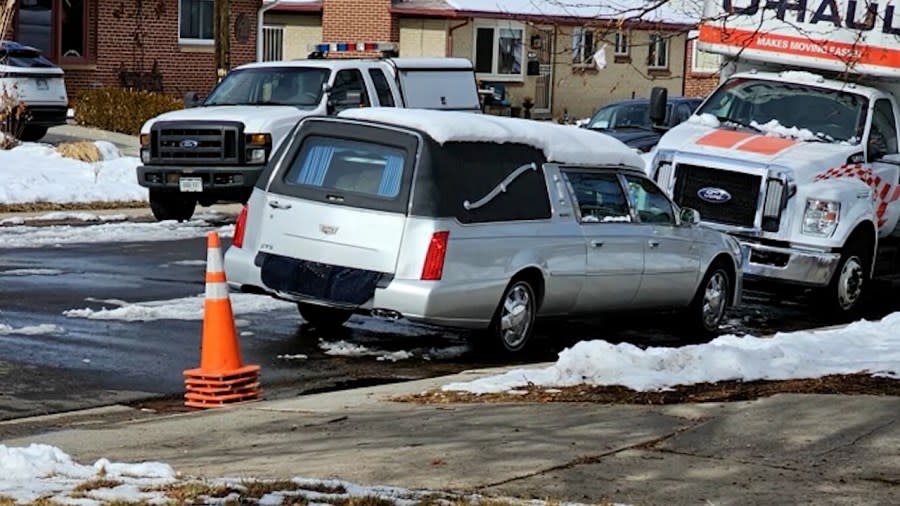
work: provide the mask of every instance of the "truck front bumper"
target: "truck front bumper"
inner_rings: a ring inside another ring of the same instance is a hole
[[[751,242],[741,241],[743,261],[742,269],[746,277],[796,284],[821,287],[828,285],[840,261],[840,253],[792,248],[775,247]]]
[[[158,165],[143,165],[137,167],[137,173],[138,183],[142,186],[153,189],[161,189],[180,190],[180,177],[199,177],[202,181],[203,191],[232,190],[251,189],[266,165],[252,166],[184,166]]]

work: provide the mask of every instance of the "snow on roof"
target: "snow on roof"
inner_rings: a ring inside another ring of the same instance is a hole
[[[388,108],[362,108],[343,111],[340,116],[346,118],[375,121],[419,130],[424,132],[441,145],[447,142],[467,142],[518,143],[532,146],[543,151],[548,161],[584,165],[625,165],[643,170],[644,162],[635,152],[619,141],[607,135],[583,129],[546,122],[460,112]]]
[[[662,3],[651,0],[550,0],[537,2],[533,0],[444,0],[457,11],[481,12],[513,15],[605,19],[617,19],[638,20],[679,24],[697,24],[703,13],[703,0],[672,0]]]

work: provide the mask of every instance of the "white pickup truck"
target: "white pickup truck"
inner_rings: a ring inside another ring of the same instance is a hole
[[[840,0],[812,0],[804,2],[749,0],[706,0],[698,47],[728,57],[721,83],[688,121],[670,130],[661,138],[650,168],[652,176],[681,205],[699,210],[703,223],[736,236],[742,245],[744,279],[773,282],[779,292],[787,284],[816,289],[822,296],[822,308],[843,319],[855,314],[861,307],[873,279],[897,280],[900,272],[900,184],[899,102],[900,98],[900,21],[894,17],[894,5]],[[654,103],[665,103],[660,91]]]
[[[371,106],[433,109],[480,112],[480,103],[473,68],[470,60],[457,58],[413,59],[393,58],[389,59],[318,59],[256,63],[241,66],[229,73],[199,106],[163,114],[144,123],[140,135],[142,165],[136,170],[139,184],[148,188],[151,210],[157,220],[186,220],[191,217],[197,204],[208,206],[218,202],[244,202],[270,156],[301,118],[316,115],[333,115],[345,109]]]

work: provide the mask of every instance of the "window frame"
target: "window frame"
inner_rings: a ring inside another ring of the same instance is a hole
[[[885,97],[881,97],[872,101],[871,112],[872,119],[865,145],[867,158],[871,160],[871,154],[869,148],[869,144],[871,140],[873,133],[876,129],[876,123],[878,115],[878,107],[880,103],[885,103],[893,121],[894,137],[886,136],[886,138],[892,138],[896,141],[896,135],[898,131],[897,116],[894,112],[894,105],[893,101]],[[900,153],[900,145],[895,145],[893,152],[890,149],[886,150],[885,155],[894,155]]]
[[[526,55],[526,38],[527,32],[525,24],[517,21],[501,21],[476,21],[473,26],[472,53],[472,61],[475,68],[477,79],[502,82],[523,82],[527,66]],[[498,74],[500,30],[519,30],[521,34],[520,39],[520,63],[520,72],[516,74]],[[478,65],[477,61],[478,35],[479,29],[493,29],[491,73],[477,72]]]
[[[262,27],[262,45],[263,45],[261,53],[263,62],[274,61],[284,61],[285,37],[285,25],[281,24],[264,24]],[[267,54],[266,49],[278,49],[276,52],[280,54],[280,58],[270,58],[271,54]],[[277,39],[277,48],[274,48],[270,46],[267,48],[267,41],[273,42]],[[272,37],[272,33],[277,33],[277,37]],[[179,31],[180,29],[180,22],[179,24]]]
[[[699,31],[692,31],[687,35],[691,45],[691,73],[694,74],[706,74],[704,75],[716,74],[720,72],[722,65],[722,56],[717,54],[701,51],[698,47],[699,35]],[[699,56],[700,52],[706,55],[717,57],[718,62],[714,67],[698,66]]]
[[[355,73],[359,78],[362,93],[361,98],[361,107],[371,107],[372,102],[371,99],[365,74],[360,68],[347,67],[333,71],[333,77],[330,82],[331,84],[328,100],[331,101],[331,96],[335,93],[336,83],[339,77],[342,73],[347,72],[351,74]],[[342,111],[350,108],[351,107],[338,108],[336,105],[330,115],[336,115]]]
[[[660,32],[650,33],[650,42],[648,45],[648,52],[647,67],[651,70],[669,70],[669,51],[670,53],[669,37]],[[664,65],[659,64],[660,54],[664,55]],[[659,46],[663,47],[664,51],[659,51]]]
[[[572,67],[593,67],[591,60],[597,50],[597,32],[591,28],[587,27],[576,27],[573,32],[572,37]],[[591,42],[590,47],[590,54],[585,54],[585,39],[589,34]]]
[[[178,22],[177,26],[178,36],[178,44],[181,45],[208,46],[215,46],[215,34],[216,30],[215,21],[215,0],[187,0],[190,1],[209,3],[213,10],[212,33],[213,33],[212,38],[207,39],[203,38],[198,38],[182,37],[181,26],[182,28],[182,5],[185,0],[178,0]],[[200,30],[202,34],[202,25]]]
[[[628,224],[634,224],[638,223],[636,212],[627,193],[627,189],[623,184],[621,173],[614,169],[589,169],[581,167],[574,167],[560,166],[559,171],[565,183],[572,205],[576,219],[579,225],[608,225],[615,224],[619,225]],[[584,221],[584,217],[581,211],[581,205],[574,188],[569,178],[569,173],[577,173],[611,177],[617,184],[627,210],[629,221]]]
[[[634,223],[655,226],[662,226],[677,227],[681,225],[680,216],[680,208],[650,177],[637,173],[624,173],[620,172],[619,177],[632,211]],[[672,221],[669,223],[660,223],[648,222],[641,220],[637,203],[632,200],[631,192],[628,189],[629,177],[639,180],[645,181],[655,188],[668,204],[672,213]]]
[[[88,65],[97,62],[91,43],[90,31],[91,23],[95,18],[95,0],[82,0],[83,11],[82,20],[82,42],[84,49],[82,56],[64,56],[62,50],[63,8],[61,3],[55,1],[51,2],[50,41],[50,52],[41,51],[42,56],[61,67],[68,65]],[[14,18],[11,22],[13,35],[13,40],[20,40],[21,3],[17,2],[13,14]]]
[[[614,57],[630,57],[629,33],[625,31],[619,30],[614,33],[613,38],[613,51]]]

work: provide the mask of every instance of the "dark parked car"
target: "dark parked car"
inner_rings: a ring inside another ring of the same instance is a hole
[[[650,151],[657,143],[665,129],[673,127],[690,117],[694,111],[702,102],[701,98],[669,97],[667,104],[666,121],[661,125],[662,129],[655,129],[651,123],[649,116],[649,98],[642,98],[616,102],[607,105],[598,110],[584,127],[604,133],[621,141],[630,147],[646,152]]]

